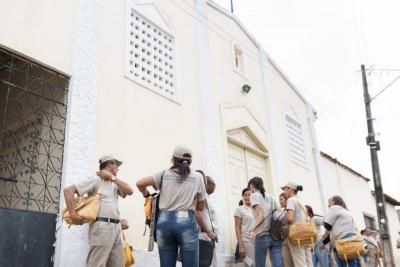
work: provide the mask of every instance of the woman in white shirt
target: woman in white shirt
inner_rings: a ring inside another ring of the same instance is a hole
[[[357,234],[355,230],[352,214],[348,210],[344,201],[340,196],[334,196],[328,200],[329,210],[325,218],[324,222],[324,226],[326,230],[325,238],[320,246],[320,250],[324,249],[326,244],[330,242],[331,237],[335,240],[347,238],[354,236]],[[360,261],[358,258],[345,261],[344,259],[339,258],[335,248],[334,253],[335,259],[339,267],[361,267]]]
[[[254,228],[255,224],[255,220],[253,216],[252,207],[251,208],[250,198],[251,192],[249,188],[245,188],[242,192],[242,197],[243,205],[236,208],[234,213],[236,237],[238,242],[240,259],[244,259],[246,257],[250,258],[251,262],[255,262],[254,241],[250,237],[250,231]]]
[[[287,215],[287,224],[289,225],[303,223],[307,221],[307,216],[305,213],[305,209],[300,202],[297,196],[298,192],[303,190],[302,186],[292,182],[289,182],[284,186],[280,188],[284,191],[287,201],[286,209]],[[312,267],[311,252],[309,247],[302,245],[303,246],[292,245],[290,242],[286,241],[286,243],[289,248],[292,261],[288,257],[283,261],[289,263],[288,267]]]

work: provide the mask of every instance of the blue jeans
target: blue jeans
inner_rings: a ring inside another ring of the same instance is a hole
[[[316,267],[317,267],[318,263],[319,263],[321,267],[329,267],[329,262],[328,249],[326,248],[325,247],[323,251],[320,251],[319,247],[322,242],[322,240],[318,242],[317,243],[314,247],[313,253],[312,254],[313,266]]]
[[[272,266],[275,267],[282,267],[282,242],[278,240],[274,240],[271,235],[260,235],[262,236],[257,236],[255,240],[255,266],[258,267],[265,267],[266,259],[268,250],[271,249],[272,253]]]
[[[176,265],[178,249],[179,248],[183,267],[197,267],[199,264],[199,250],[198,231],[194,211],[188,211],[185,215],[176,211],[161,211],[158,219],[156,232],[157,236],[157,242],[159,250],[160,262],[160,267],[175,267]]]
[[[337,253],[336,249],[334,249],[334,253],[335,259],[339,267],[361,267],[361,263],[359,258],[351,259],[352,260],[347,260],[347,264],[345,260],[340,258]],[[342,239],[351,237],[357,234],[351,233],[347,233]]]

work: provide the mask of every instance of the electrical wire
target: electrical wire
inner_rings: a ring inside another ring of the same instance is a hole
[[[375,96],[371,98],[371,101],[375,99],[386,90],[398,80],[400,79],[400,75],[398,76],[386,86],[378,92]]]

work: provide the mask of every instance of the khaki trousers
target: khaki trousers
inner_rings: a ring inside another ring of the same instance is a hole
[[[89,252],[87,258],[86,267],[124,267],[123,243],[121,235],[121,228],[120,224],[109,223],[105,222],[92,222],[89,228],[89,243],[90,247]]]
[[[289,240],[287,239],[283,242],[282,247],[282,251],[283,263],[285,267],[312,267],[312,261],[310,248],[306,246],[297,246],[290,244]]]
[[[253,263],[252,266],[255,266],[255,251],[254,242],[252,241],[243,241],[244,251],[245,249],[245,255],[251,259]],[[249,266],[245,263],[243,262],[238,266],[242,266],[247,267]]]
[[[282,244],[282,250],[283,266],[286,267],[294,267],[294,265],[291,253],[290,252],[289,243],[288,239],[285,239]]]

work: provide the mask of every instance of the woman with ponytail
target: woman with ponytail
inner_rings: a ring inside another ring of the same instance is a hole
[[[298,224],[306,222],[308,218],[303,204],[301,204],[297,195],[298,192],[303,190],[303,186],[296,184],[292,182],[288,182],[285,186],[281,187],[287,199],[287,204],[286,208],[287,216],[287,225]],[[300,246],[292,245],[288,240],[284,240],[283,253],[285,267],[312,267],[312,263],[311,252],[310,247],[306,246]]]
[[[282,258],[281,249],[282,245],[280,240],[275,240],[270,233],[271,219],[273,211],[279,209],[279,205],[272,195],[267,193],[264,187],[262,178],[258,177],[254,177],[249,181],[248,186],[252,193],[250,196],[250,202],[255,219],[254,227],[250,230],[250,238],[254,240],[255,252],[255,267],[265,267],[266,262],[267,252],[270,251],[272,258],[272,267],[282,267]]]
[[[145,198],[151,196],[146,187],[152,186],[160,191],[159,208],[160,212],[157,223],[156,232],[161,267],[169,267],[176,266],[177,255],[179,247],[183,267],[194,267],[199,266],[199,249],[198,232],[195,215],[195,210],[200,211],[203,209],[206,195],[205,187],[202,175],[200,173],[192,171],[190,166],[192,162],[192,153],[186,146],[177,146],[173,151],[171,167],[154,175],[140,179],[137,183],[137,187],[142,193]]]

